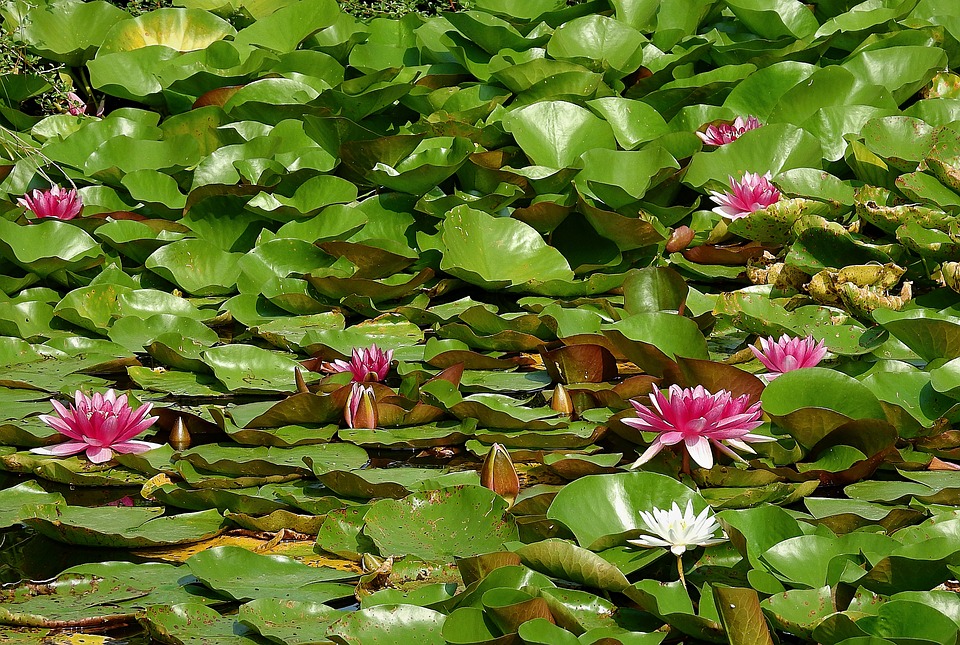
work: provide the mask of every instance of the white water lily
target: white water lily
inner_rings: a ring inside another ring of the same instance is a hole
[[[640,515],[650,531],[660,537],[648,536],[641,536],[629,542],[635,545],[645,547],[662,547],[669,548],[678,558],[689,548],[718,544],[728,539],[724,532],[720,538],[713,537],[717,530],[721,528],[714,517],[710,515],[711,511],[709,506],[698,515],[694,513],[692,501],[688,500],[685,511],[681,511],[675,501],[669,510],[654,508],[652,512],[639,511]]]

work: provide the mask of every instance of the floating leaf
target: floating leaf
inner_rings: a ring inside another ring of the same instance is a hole
[[[373,504],[365,516],[365,532],[373,541],[382,554],[401,555],[412,554],[425,559],[475,555],[500,549],[505,542],[517,539],[517,529],[512,517],[507,512],[507,502],[488,489],[477,486],[459,486],[440,490],[415,493],[400,500],[382,500]]]

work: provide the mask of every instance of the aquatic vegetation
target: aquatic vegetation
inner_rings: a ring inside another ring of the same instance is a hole
[[[725,217],[733,219],[740,218],[767,207],[778,202],[781,197],[780,191],[771,183],[771,173],[762,174],[746,172],[739,181],[729,176],[730,192],[721,193],[711,190],[711,199],[720,206],[712,210]]]
[[[736,140],[746,132],[761,127],[761,124],[755,116],[748,116],[745,120],[742,116],[738,116],[732,123],[721,123],[717,125],[710,124],[704,132],[697,131],[696,134],[705,144],[715,146],[723,146]]]
[[[159,447],[159,444],[132,439],[151,427],[159,418],[149,414],[154,404],[147,402],[134,410],[128,403],[127,395],[118,395],[111,389],[104,394],[98,392],[89,397],[79,390],[75,392],[74,404],[67,408],[55,399],[50,401],[58,415],[40,415],[40,420],[71,440],[48,447],[32,448],[33,453],[54,456],[67,456],[83,452],[90,461],[96,464],[104,463],[112,459],[115,453],[126,454],[139,454]]]
[[[651,407],[630,399],[638,417],[620,419],[623,424],[642,430],[659,433],[651,445],[630,468],[636,468],[648,462],[665,447],[682,444],[684,463],[690,458],[702,468],[712,469],[714,462],[711,444],[722,452],[736,459],[742,459],[731,448],[750,453],[755,453],[748,443],[774,441],[771,437],[749,433],[762,424],[760,402],[750,403],[749,395],[734,397],[726,390],[721,389],[714,395],[700,386],[685,389],[673,384],[666,393],[655,387],[650,397]]]
[[[344,418],[348,427],[353,428],[375,429],[378,424],[378,414],[375,394],[371,386],[365,386],[360,383],[353,382],[344,410]]]
[[[354,348],[351,353],[351,361],[336,360],[332,362],[322,364],[321,369],[326,372],[331,373],[350,372],[353,376],[353,380],[358,383],[383,381],[388,374],[393,354],[392,350],[383,351],[375,344],[370,347],[362,349]]]
[[[750,349],[758,360],[765,365],[770,372],[765,376],[769,381],[784,373],[798,369],[817,366],[825,357],[827,350],[823,340],[817,341],[813,337],[797,338],[792,338],[785,334],[778,339],[771,337],[757,339],[760,347],[751,344]]]
[[[698,514],[694,512],[693,502],[688,500],[686,506],[682,511],[675,501],[668,510],[654,508],[649,512],[642,510],[638,512],[652,535],[645,535],[627,541],[632,544],[644,547],[666,547],[676,556],[682,556],[688,549],[709,546],[722,543],[728,539],[717,522],[708,506]],[[714,537],[719,530],[723,536]]]
[[[50,218],[62,220],[70,220],[76,217],[81,213],[83,206],[82,199],[76,189],[66,189],[59,186],[53,186],[52,188],[43,190],[39,189],[33,191],[18,199],[18,203],[33,213],[34,217],[39,219]]]
[[[346,3],[316,0],[126,3],[37,0],[0,11],[0,411],[0,624],[26,643],[60,638],[59,630],[162,643],[533,643],[955,643],[960,635],[954,591],[960,553],[955,537],[960,453],[960,108],[960,33],[949,2],[653,2],[590,0]]]
[[[508,451],[502,444],[494,443],[490,448],[483,462],[480,472],[480,484],[495,492],[512,504],[521,490],[518,474]]]

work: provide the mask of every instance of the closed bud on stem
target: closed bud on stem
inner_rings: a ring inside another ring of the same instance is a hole
[[[505,498],[511,506],[519,493],[520,484],[518,475],[508,451],[500,443],[495,443],[490,449],[485,459],[480,472],[481,485],[495,492]]]
[[[351,428],[376,429],[378,423],[378,412],[373,387],[365,386],[360,383],[354,382],[346,404],[344,413],[347,425]]]
[[[310,391],[304,380],[302,371],[299,367],[295,367],[295,382],[298,393],[309,393]]]
[[[568,390],[561,384],[556,384],[551,400],[551,409],[565,415],[573,417],[575,413],[575,408],[571,397]]]
[[[667,242],[665,249],[668,253],[672,253],[681,251],[687,248],[695,236],[695,232],[689,227],[684,225],[678,227],[673,230]]]
[[[178,416],[170,433],[168,442],[174,450],[179,451],[189,448],[191,444],[191,437],[182,418]]]

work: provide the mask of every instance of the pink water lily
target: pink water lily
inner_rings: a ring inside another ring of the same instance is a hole
[[[767,367],[770,373],[766,375],[767,381],[772,380],[786,372],[808,367],[814,367],[822,361],[827,352],[823,339],[817,343],[813,337],[797,338],[792,338],[785,334],[777,341],[772,337],[759,339],[760,348],[751,345],[750,349],[759,361]]]
[[[353,376],[353,381],[358,383],[382,381],[388,374],[394,350],[383,351],[374,344],[370,348],[362,349],[353,348],[351,361],[336,360],[331,363],[323,363],[320,369],[327,373],[351,372]]]
[[[744,217],[755,211],[760,210],[779,201],[782,193],[771,183],[771,176],[769,172],[763,175],[746,172],[739,183],[730,175],[729,180],[732,193],[722,193],[711,191],[711,200],[720,205],[712,211],[726,217],[733,219]]]
[[[84,452],[90,461],[97,464],[106,462],[113,458],[114,453],[142,453],[161,446],[158,444],[132,439],[154,424],[159,417],[149,415],[153,404],[147,403],[134,410],[129,406],[126,395],[117,396],[111,388],[106,394],[96,393],[90,398],[78,390],[75,394],[75,403],[68,409],[54,399],[50,402],[59,416],[41,415],[40,420],[72,440],[63,443],[30,450],[38,454],[61,457],[68,456]]]
[[[724,123],[716,126],[712,125],[708,126],[705,132],[696,132],[697,136],[707,145],[720,146],[733,142],[746,132],[761,127],[761,124],[757,118],[753,116],[748,116],[746,120],[741,116],[737,116],[732,124]]]
[[[66,93],[67,112],[73,116],[88,115],[89,106],[79,95],[71,91]],[[104,111],[104,105],[102,101],[96,112],[96,117],[101,117]]]
[[[762,435],[750,434],[750,431],[762,424],[760,403],[750,404],[748,394],[735,397],[723,388],[714,395],[700,386],[686,389],[673,384],[665,394],[655,386],[650,397],[652,408],[630,399],[637,413],[637,418],[625,418],[620,422],[640,430],[659,433],[656,439],[630,468],[635,468],[649,461],[665,447],[684,443],[684,470],[688,469],[688,456],[703,468],[712,468],[714,461],[711,444],[735,459],[743,461],[732,449],[755,453],[748,443],[774,440]]]
[[[19,203],[33,213],[38,218],[53,218],[63,220],[70,220],[80,214],[83,206],[81,197],[75,189],[66,189],[59,186],[55,186],[47,190],[35,190],[18,199]]]
[[[69,114],[73,116],[78,116],[86,114],[87,110],[87,104],[83,101],[81,97],[74,92],[66,92],[67,109]]]

